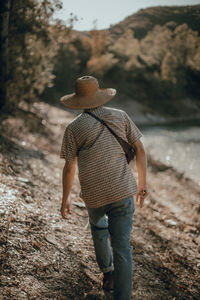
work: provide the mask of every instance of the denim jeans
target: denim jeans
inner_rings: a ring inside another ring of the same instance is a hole
[[[131,299],[132,289],[132,248],[130,244],[130,236],[133,222],[134,204],[133,196],[107,205],[99,208],[87,208],[88,212],[91,229],[97,262],[101,271],[105,273],[114,270],[114,300],[127,300]],[[112,252],[110,247],[109,237],[111,242]]]

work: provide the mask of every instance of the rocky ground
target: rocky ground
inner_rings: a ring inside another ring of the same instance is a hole
[[[61,174],[63,163],[59,158],[59,152],[63,133],[66,125],[74,116],[70,113],[43,103],[37,103],[30,109],[24,105],[10,115],[1,114],[0,133],[0,262],[1,277],[0,290],[0,299],[12,299],[16,300],[29,299],[111,299],[111,295],[104,295],[101,286],[100,274],[96,263],[91,239],[86,210],[83,203],[79,197],[79,184],[76,176],[71,195],[72,203],[72,212],[67,220],[62,220],[59,212],[61,199]],[[200,253],[199,221],[200,209],[200,188],[190,180],[177,173],[173,168],[165,166],[149,156],[148,162],[148,183],[150,194],[143,208],[136,207],[134,225],[131,242],[133,247],[134,268],[133,281],[133,298],[137,300],[184,299],[200,299]],[[135,166],[132,171],[136,174]]]

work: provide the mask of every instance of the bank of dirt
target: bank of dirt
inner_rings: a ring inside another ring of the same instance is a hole
[[[59,152],[63,133],[66,125],[73,117],[70,113],[43,103],[37,103],[29,110],[25,105],[8,116],[1,113],[0,136],[0,248],[1,277],[0,299],[104,299],[111,299],[111,295],[106,295],[102,292],[100,274],[95,259],[85,206],[79,197],[80,187],[76,176],[71,195],[73,201],[71,213],[67,220],[62,220],[59,212],[61,199],[61,176],[63,161],[59,159]],[[199,281],[200,257],[199,219],[200,211],[200,190],[198,186],[178,173],[172,168],[166,167],[149,156],[148,173],[148,183],[150,194],[143,208],[136,207],[134,225],[131,242],[133,249],[134,266],[133,281],[133,299],[148,299],[200,299]]]

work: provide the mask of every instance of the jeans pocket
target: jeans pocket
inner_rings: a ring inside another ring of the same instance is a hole
[[[130,213],[134,213],[135,210],[134,199],[135,198],[132,197],[128,198],[129,202],[128,200],[129,213],[132,212]]]
[[[134,201],[133,197],[129,197],[116,202],[112,203],[109,205],[109,209],[107,213],[108,215],[112,215],[119,216],[126,215],[132,213],[134,213],[135,208],[134,205]]]

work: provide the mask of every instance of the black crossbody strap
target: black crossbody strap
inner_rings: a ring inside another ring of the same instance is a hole
[[[128,163],[132,160],[134,159],[136,152],[135,148],[133,147],[123,139],[116,134],[106,123],[106,122],[98,117],[92,113],[88,111],[86,111],[84,112],[88,114],[97,120],[106,127],[117,140],[123,149],[125,153],[126,157]]]
[[[119,138],[117,134],[107,125],[105,121],[101,119],[92,113],[88,111],[86,111],[84,112],[90,115],[94,118],[100,122],[106,127],[107,127],[107,128],[114,136],[118,141],[120,144],[119,139]]]

